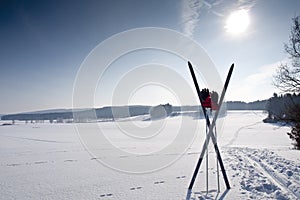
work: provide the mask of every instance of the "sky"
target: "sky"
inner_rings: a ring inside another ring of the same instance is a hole
[[[203,47],[214,63],[223,81],[229,67],[234,61],[235,69],[225,100],[249,101],[268,99],[274,92],[278,92],[272,84],[272,77],[280,63],[287,61],[288,55],[284,52],[283,45],[288,42],[291,27],[292,17],[299,15],[300,1],[296,0],[244,0],[185,0],[156,0],[152,1],[136,0],[97,0],[93,1],[65,0],[39,1],[23,0],[0,0],[0,7],[0,100],[0,114],[4,114],[56,108],[72,108],[73,87],[80,67],[86,58],[95,47],[112,36],[134,28],[153,27],[160,27],[177,31],[194,40]],[[133,93],[129,102],[133,104],[156,104],[162,101],[172,103],[176,102],[167,87],[162,87],[156,84],[152,86],[146,85],[144,91],[140,89]],[[98,88],[106,88],[106,90],[97,90],[95,96],[95,106],[100,107],[111,104],[106,100],[106,92],[111,82],[117,83],[122,75],[122,64],[116,65],[117,61],[111,71],[104,80],[99,82]],[[233,12],[242,9],[247,10],[250,21],[246,31],[237,35],[228,33],[225,28],[227,18]],[[178,58],[157,51],[153,52],[145,50],[127,58],[122,58],[119,62],[124,61],[123,65],[129,65],[136,57],[140,55],[140,63],[149,61],[149,55],[158,57],[172,63]],[[182,72],[184,78],[188,78],[188,72]],[[118,72],[119,76],[113,76]]]

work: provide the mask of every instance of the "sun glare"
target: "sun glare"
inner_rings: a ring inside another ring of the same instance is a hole
[[[236,11],[232,13],[231,13],[226,22],[226,26],[225,27],[226,31],[235,35],[241,34],[241,33],[245,32],[245,31],[249,25],[250,21],[248,11],[243,9],[241,10]]]

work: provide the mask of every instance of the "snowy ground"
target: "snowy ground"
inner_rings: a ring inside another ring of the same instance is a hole
[[[208,175],[206,175],[206,159],[202,164],[192,192],[188,194],[187,189],[204,141],[204,120],[196,120],[191,117],[185,116],[187,129],[184,129],[187,138],[176,141],[176,132],[183,117],[170,118],[164,121],[163,131],[156,135],[145,132],[138,142],[133,142],[132,138],[120,133],[119,129],[130,130],[136,137],[139,132],[134,132],[133,127],[138,126],[142,129],[151,125],[151,121],[140,121],[137,117],[134,126],[128,121],[120,122],[117,127],[114,122],[103,122],[98,124],[114,146],[109,146],[101,141],[96,140],[90,144],[93,148],[87,150],[82,144],[74,124],[24,124],[20,123],[12,126],[0,126],[0,199],[135,199],[186,199],[187,196],[191,199],[300,199],[300,151],[294,150],[286,133],[290,128],[261,123],[266,114],[261,112],[243,111],[230,111],[225,119],[223,125],[218,132],[218,141],[231,186],[230,190],[225,189],[223,178],[220,175],[220,183],[221,191],[218,193],[216,170],[216,159],[213,147],[209,145]],[[81,130],[81,139],[90,134],[94,124],[77,124],[84,133]],[[149,169],[150,173],[141,173],[143,169]],[[192,137],[196,126],[197,137]],[[208,179],[208,193],[206,186],[206,176]],[[173,146],[168,151],[164,151],[169,146]],[[187,147],[182,148],[180,141]],[[100,148],[95,148],[94,144],[98,144]],[[130,171],[131,173],[125,173],[120,171]],[[161,125],[159,121],[153,123]],[[187,142],[192,138],[192,143]],[[133,173],[135,169],[137,173]]]

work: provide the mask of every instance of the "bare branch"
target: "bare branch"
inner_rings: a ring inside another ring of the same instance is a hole
[[[299,16],[292,18],[293,24],[291,29],[291,33],[289,39],[289,43],[284,45],[284,47],[285,51],[289,54],[291,59],[291,63],[289,64],[281,64],[278,69],[276,73],[273,77],[273,85],[279,89],[284,92],[300,92],[300,16]]]

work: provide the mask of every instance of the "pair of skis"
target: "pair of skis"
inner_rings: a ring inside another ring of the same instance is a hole
[[[223,88],[218,105],[219,109],[217,110],[216,111],[214,115],[211,124],[207,113],[207,112],[204,106],[202,106],[202,101],[200,97],[200,89],[193,69],[192,65],[189,61],[188,64],[193,80],[200,102],[202,109],[204,115],[206,120],[206,124],[208,128],[208,132],[198,161],[194,172],[189,186],[189,191],[190,193],[192,189],[196,178],[198,173],[206,151],[207,150],[207,146],[209,143],[211,137],[213,144],[217,157],[223,176],[225,183],[227,189],[230,189],[230,185],[228,179],[224,166],[219,149],[218,147],[216,138],[213,132],[214,126],[215,128],[217,118],[224,99],[225,94],[234,68],[234,64],[232,64],[230,68]]]

